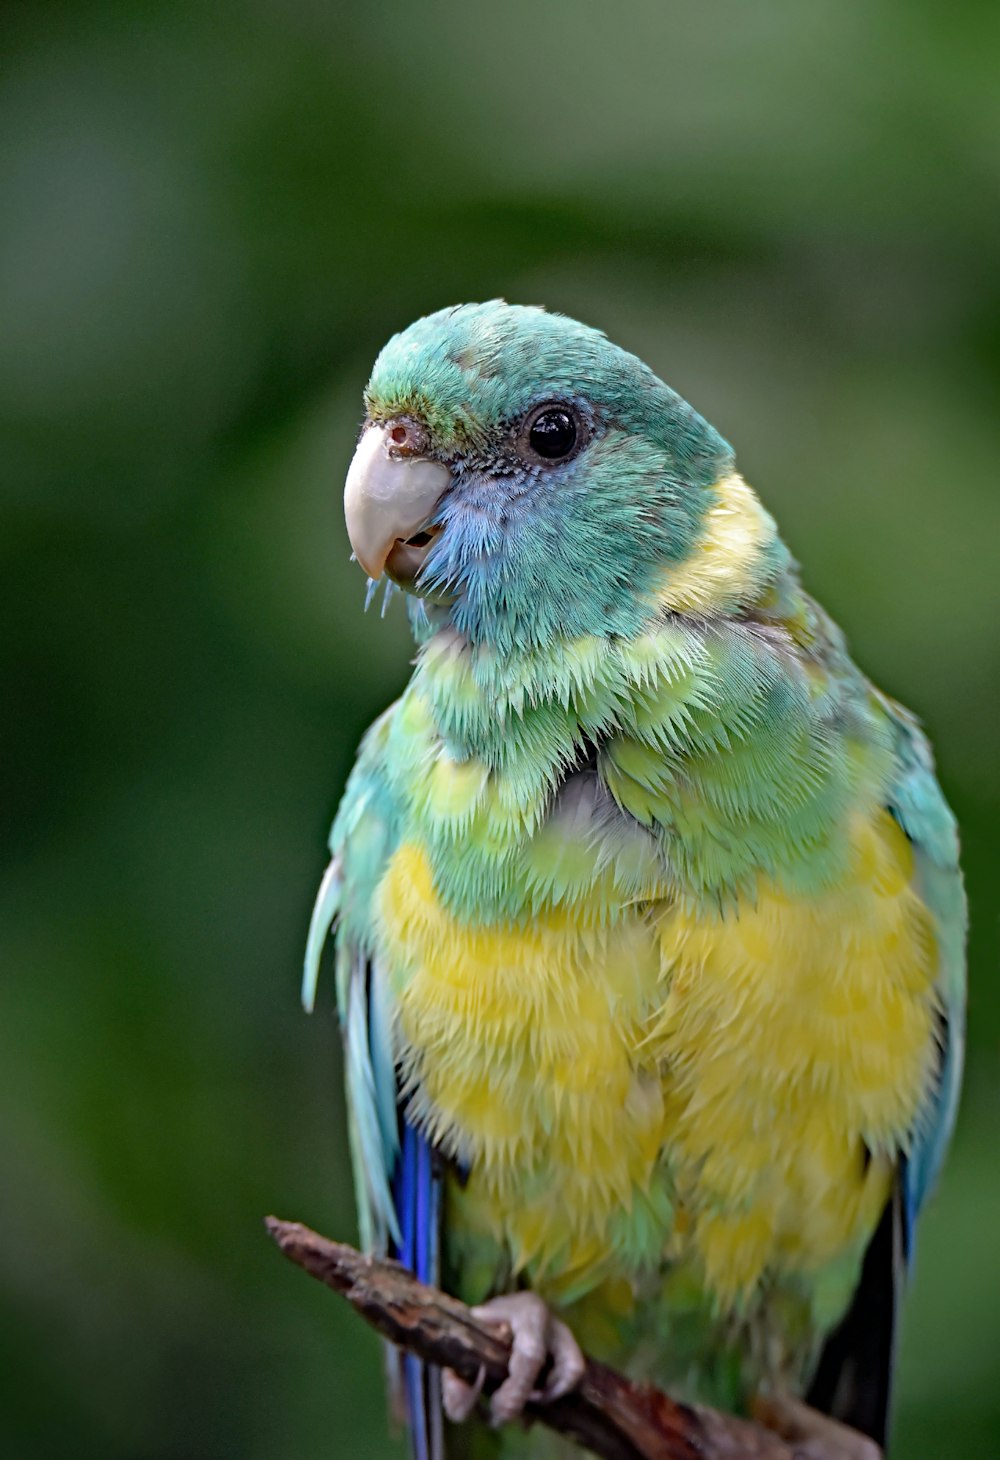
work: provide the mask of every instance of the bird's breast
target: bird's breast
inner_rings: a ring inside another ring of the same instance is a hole
[[[378,891],[382,942],[396,990],[398,1052],[412,1117],[420,1121],[438,1146],[471,1172],[466,1210],[537,1284],[580,1292],[617,1264],[636,1271],[664,1260],[694,1261],[712,1293],[733,1303],[750,1293],[769,1269],[816,1272],[864,1246],[886,1196],[892,1166],[931,1079],[936,954],[930,920],[911,884],[909,844],[886,812],[853,827],[847,877],[821,896],[791,896],[762,877],[753,897],[721,911],[670,897],[620,907],[617,917],[586,917],[580,905],[551,905],[530,917],[475,923],[449,909],[437,888],[430,856],[416,840],[399,846]]]
[[[443,1150],[474,1170],[497,1222],[521,1264],[575,1263],[606,1239],[608,1223],[653,1187],[664,1142],[664,1100],[657,1056],[642,1057],[643,1042],[660,997],[661,973],[655,928],[641,908],[612,922],[580,923],[569,908],[553,908],[523,924],[472,926],[447,911],[436,893],[427,854],[411,842],[397,851],[381,889],[382,921],[396,968],[402,971],[398,992],[400,1055],[412,1101],[411,1110]]]

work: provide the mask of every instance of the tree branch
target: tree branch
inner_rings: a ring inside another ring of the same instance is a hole
[[[637,1383],[589,1358],[583,1380],[574,1392],[550,1404],[527,1404],[525,1417],[554,1429],[605,1460],[816,1460],[877,1460],[881,1453],[869,1440],[795,1402],[769,1402],[766,1427],[704,1407],[679,1403],[651,1385]],[[265,1226],[288,1259],[340,1294],[387,1340],[437,1366],[450,1368],[471,1384],[484,1372],[483,1392],[490,1394],[506,1377],[510,1343],[478,1324],[463,1303],[420,1282],[397,1262],[366,1257],[353,1248],[323,1237],[303,1225],[268,1217]],[[808,1448],[797,1448],[798,1442],[808,1439]]]

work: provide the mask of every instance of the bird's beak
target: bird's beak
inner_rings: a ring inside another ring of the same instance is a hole
[[[359,563],[372,579],[378,579],[385,570],[395,579],[412,580],[421,564],[434,532],[422,530],[450,482],[451,473],[445,465],[413,452],[412,445],[397,446],[405,427],[391,423],[368,425],[362,435],[347,474],[344,498],[346,524],[353,551]]]

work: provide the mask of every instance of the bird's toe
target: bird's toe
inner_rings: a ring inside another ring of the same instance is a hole
[[[511,1349],[507,1377],[491,1397],[490,1407],[493,1424],[500,1425],[520,1417],[528,1400],[548,1402],[569,1392],[581,1379],[585,1366],[584,1357],[569,1328],[553,1316],[544,1301],[533,1293],[523,1292],[500,1296],[472,1310],[474,1318],[490,1327],[510,1333]],[[552,1365],[544,1387],[538,1385],[539,1376],[548,1362]]]

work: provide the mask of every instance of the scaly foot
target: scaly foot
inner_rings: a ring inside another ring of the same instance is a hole
[[[544,1302],[532,1292],[521,1292],[495,1298],[471,1310],[473,1317],[488,1327],[511,1336],[511,1350],[507,1377],[490,1398],[490,1411],[493,1424],[500,1425],[519,1417],[527,1401],[549,1402],[566,1394],[580,1382],[585,1368],[584,1357],[569,1328],[554,1317]],[[456,1424],[468,1418],[477,1403],[482,1385],[482,1374],[475,1385],[468,1385],[452,1371],[446,1369],[442,1376],[442,1396],[445,1413]],[[551,1368],[543,1389],[539,1390],[536,1385],[539,1374],[551,1358]]]

